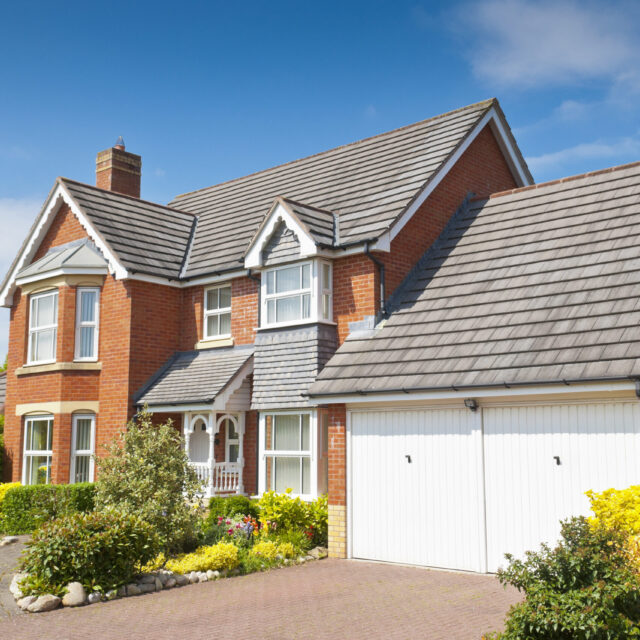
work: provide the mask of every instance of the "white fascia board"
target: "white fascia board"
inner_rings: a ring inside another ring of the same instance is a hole
[[[214,284],[229,281],[236,278],[247,276],[247,269],[241,269],[215,275],[197,277],[192,279],[180,281],[179,283],[173,283],[173,286],[178,286],[182,288],[187,288],[192,286]],[[141,276],[140,279],[144,279]]]
[[[275,230],[277,225],[282,221],[296,236],[300,244],[300,253],[301,257],[309,257],[317,254],[318,248],[314,240],[295,217],[279,202],[278,202],[269,215],[269,217],[258,234],[254,239],[245,257],[245,268],[258,268],[262,266],[262,251]]]
[[[509,387],[461,388],[456,391],[451,389],[439,391],[426,392],[390,393],[374,393],[333,396],[312,395],[311,400],[320,404],[346,404],[350,405],[378,403],[397,404],[420,401],[458,399],[462,401],[466,398],[483,398],[490,397],[511,398],[539,395],[549,395],[575,393],[592,393],[596,392],[605,393],[625,391],[635,391],[635,381],[620,381],[604,382],[536,385]]]
[[[27,241],[12,270],[5,286],[0,295],[0,306],[9,307],[13,302],[13,293],[15,289],[17,274],[27,265],[31,262],[62,204],[66,203],[74,214],[89,236],[100,250],[107,261],[111,272],[119,279],[127,277],[127,272],[115,257],[102,238],[92,226],[61,182],[58,182],[48,199],[37,223]]]
[[[15,282],[18,286],[63,275],[106,275],[108,272],[107,268],[103,267],[88,267],[84,268],[80,267],[64,267],[55,270],[21,278],[17,278]]]
[[[491,107],[485,115],[476,125],[452,156],[445,163],[425,186],[423,190],[387,233],[389,237],[388,242],[394,239],[419,208],[453,167],[486,125],[492,123],[494,133],[498,134],[500,148],[507,153],[510,168],[515,169],[516,173],[515,177],[521,186],[527,186],[531,183],[499,116],[495,108]],[[378,250],[388,250],[378,246],[379,241],[371,248]]]

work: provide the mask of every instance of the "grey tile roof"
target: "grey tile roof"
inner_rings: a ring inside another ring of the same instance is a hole
[[[280,222],[269,239],[262,252],[263,264],[268,266],[287,261],[299,259],[300,255],[300,244],[298,239],[294,232],[287,228],[284,222]]]
[[[304,204],[284,197],[283,200],[290,208],[299,219],[307,228],[317,244],[332,246],[336,243],[335,232],[335,220],[334,213],[326,210]]]
[[[336,330],[334,326],[322,324],[315,324],[294,329],[285,329],[258,332],[255,341],[255,349],[252,409],[260,410],[315,406],[305,394],[318,373],[333,354],[337,346]]]
[[[134,397],[137,405],[147,404],[151,407],[160,405],[175,404],[212,403],[217,395],[222,391],[240,369],[253,355],[253,346],[182,352],[176,353],[145,385]]]
[[[619,378],[640,375],[640,341],[637,327],[640,320],[640,252],[640,163],[503,194],[461,209],[395,296],[395,312],[373,332],[348,339],[326,366],[311,389],[311,394],[380,391],[396,389],[423,389],[600,378]]]
[[[61,177],[60,182],[65,186],[72,197],[116,255],[120,261],[130,272],[145,273],[174,279],[178,278],[184,261],[195,220],[193,215],[163,206],[69,180]]]
[[[6,400],[6,371],[2,371],[0,374],[0,413],[4,415],[4,408]]]
[[[489,100],[399,129],[283,165],[177,197],[170,206],[198,215],[198,222],[185,273],[189,276],[240,267],[245,250],[277,196],[285,196],[307,207],[314,207],[339,214],[340,242],[345,244],[379,237],[401,214],[492,106],[499,108],[496,100]],[[322,226],[318,220],[316,231],[320,232]]]
[[[26,278],[34,276],[38,276],[64,268],[85,269],[104,269],[104,273],[108,273],[108,264],[92,242],[86,239],[51,248],[45,256],[18,272],[17,278]]]

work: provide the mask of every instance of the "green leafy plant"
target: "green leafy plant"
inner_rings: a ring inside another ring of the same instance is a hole
[[[268,491],[264,493],[258,502],[260,513],[260,520],[266,530],[284,531],[297,530],[307,530],[311,524],[311,515],[308,505],[298,497],[294,498],[290,495],[292,489],[288,489],[285,493],[277,493],[273,491]]]
[[[257,518],[259,514],[259,510],[257,502],[245,496],[237,495],[227,497],[217,496],[210,498],[208,506],[209,510],[209,518],[213,520],[219,516],[226,518],[230,518],[237,515],[252,516],[250,517]]]
[[[46,523],[34,533],[32,540],[27,546],[22,562],[22,569],[29,574],[22,586],[25,594],[51,593],[62,595],[65,585],[72,581],[80,581],[87,589],[104,591],[118,587],[132,580],[136,573],[138,565],[150,561],[157,554],[158,540],[152,526],[135,516],[113,512],[94,512],[87,514],[74,513]]]
[[[93,510],[96,487],[94,483],[81,483],[70,485],[36,485],[22,486],[18,483],[12,483],[11,487],[6,491],[4,498],[0,503],[0,531],[14,535],[30,533],[46,522],[59,516],[79,512],[88,512]]]
[[[525,560],[518,560],[507,554],[510,566],[498,572],[498,577],[503,584],[511,584],[525,594],[525,600],[511,608],[506,619],[505,631],[484,637],[503,640],[617,640],[640,637],[640,576],[629,559],[626,534],[617,530],[591,526],[584,517],[570,519],[562,523],[561,539],[555,549],[543,544],[539,552],[527,552]]]
[[[586,494],[590,501],[595,516],[591,521],[595,524],[626,531],[633,535],[640,536],[640,485],[635,485],[622,490],[611,489],[598,493],[587,490]]]
[[[170,554],[184,550],[195,544],[198,515],[198,495],[201,485],[187,457],[179,434],[170,421],[164,424],[154,425],[150,413],[143,409],[107,447],[107,457],[95,459],[99,471],[95,503],[98,510],[115,509],[123,513],[139,516],[153,526],[158,535],[163,550]]]
[[[165,567],[172,571],[183,574],[195,571],[220,570],[229,570],[238,567],[239,558],[239,551],[237,546],[230,542],[220,542],[214,545],[200,547],[191,553],[180,555],[167,561]]]
[[[309,503],[309,509],[311,525],[311,543],[316,546],[320,545],[326,547],[328,540],[328,497],[325,493]]]

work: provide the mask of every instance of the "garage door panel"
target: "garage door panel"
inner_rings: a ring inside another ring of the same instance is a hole
[[[582,404],[483,408],[485,463],[488,569],[492,571],[505,564],[504,553],[509,552],[521,558],[528,549],[537,549],[542,541],[551,544],[557,541],[560,530],[559,521],[575,515],[589,515],[589,502],[584,493],[590,489],[600,491],[612,487],[622,488],[639,482],[637,453],[640,436],[640,406],[636,403],[586,403]]]
[[[352,553],[353,557],[482,571],[483,545],[479,532],[483,531],[482,506],[478,496],[478,480],[482,474],[479,446],[479,422],[469,410],[399,410],[395,411],[352,412],[351,420]],[[375,505],[367,495],[375,495]]]

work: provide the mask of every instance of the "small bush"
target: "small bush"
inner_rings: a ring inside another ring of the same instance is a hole
[[[278,553],[282,555],[282,557],[287,559],[291,559],[299,555],[298,551],[295,547],[291,542],[283,542],[278,545]]]
[[[260,513],[260,521],[267,530],[283,531],[298,530],[307,530],[311,525],[311,517],[308,505],[298,497],[294,498],[290,495],[292,489],[288,489],[285,493],[277,493],[273,491],[269,491],[264,493],[258,502]]]
[[[199,517],[198,511],[187,503],[197,502],[197,495],[201,486],[184,450],[180,435],[170,422],[154,426],[150,412],[141,411],[107,447],[108,456],[95,460],[99,471],[95,504],[98,510],[116,509],[121,512],[139,516],[154,527],[158,535],[163,549],[169,553],[182,551],[195,544]]]
[[[595,515],[591,522],[606,527],[619,529],[636,536],[640,535],[640,484],[623,490],[610,489],[598,494],[590,490],[586,494],[590,500],[592,509]]]
[[[278,546],[272,541],[267,540],[256,543],[251,549],[250,554],[254,556],[265,560],[269,562],[275,561],[278,551]]]
[[[321,545],[326,547],[328,542],[328,495],[321,495],[309,504],[311,527],[311,543],[315,546]]]
[[[237,515],[251,516],[253,518],[258,518],[259,512],[257,502],[245,496],[237,495],[226,497],[216,496],[209,499],[209,518],[216,518],[219,516],[226,518],[230,518]]]
[[[23,585],[23,592],[62,594],[65,586],[72,581],[80,581],[86,589],[104,591],[118,587],[131,581],[137,572],[138,565],[149,561],[157,554],[157,537],[152,527],[135,516],[110,512],[94,512],[87,514],[70,514],[46,523],[34,533],[32,541],[28,545],[22,561],[22,569],[30,575]]]
[[[502,584],[511,584],[526,595],[525,600],[511,608],[508,614],[504,632],[485,637],[503,640],[620,640],[640,637],[640,576],[629,560],[627,546],[628,537],[625,533],[602,527],[594,527],[584,518],[573,518],[562,523],[561,540],[554,550],[543,544],[540,552],[527,552],[525,561],[517,560],[508,554],[509,567],[497,573]]]
[[[220,542],[216,545],[199,547],[195,552],[187,554],[183,554],[166,562],[165,567],[174,572],[183,574],[195,571],[220,570],[230,570],[236,568],[239,562],[238,553],[238,548],[232,543]]]
[[[14,483],[0,483],[0,511],[1,509],[2,503],[6,494],[8,490],[22,485],[19,481]]]
[[[73,485],[44,485],[14,486],[6,491],[4,499],[0,505],[0,530],[12,535],[25,534],[30,533],[46,522],[62,515],[92,510],[95,493],[95,486],[92,482]]]

